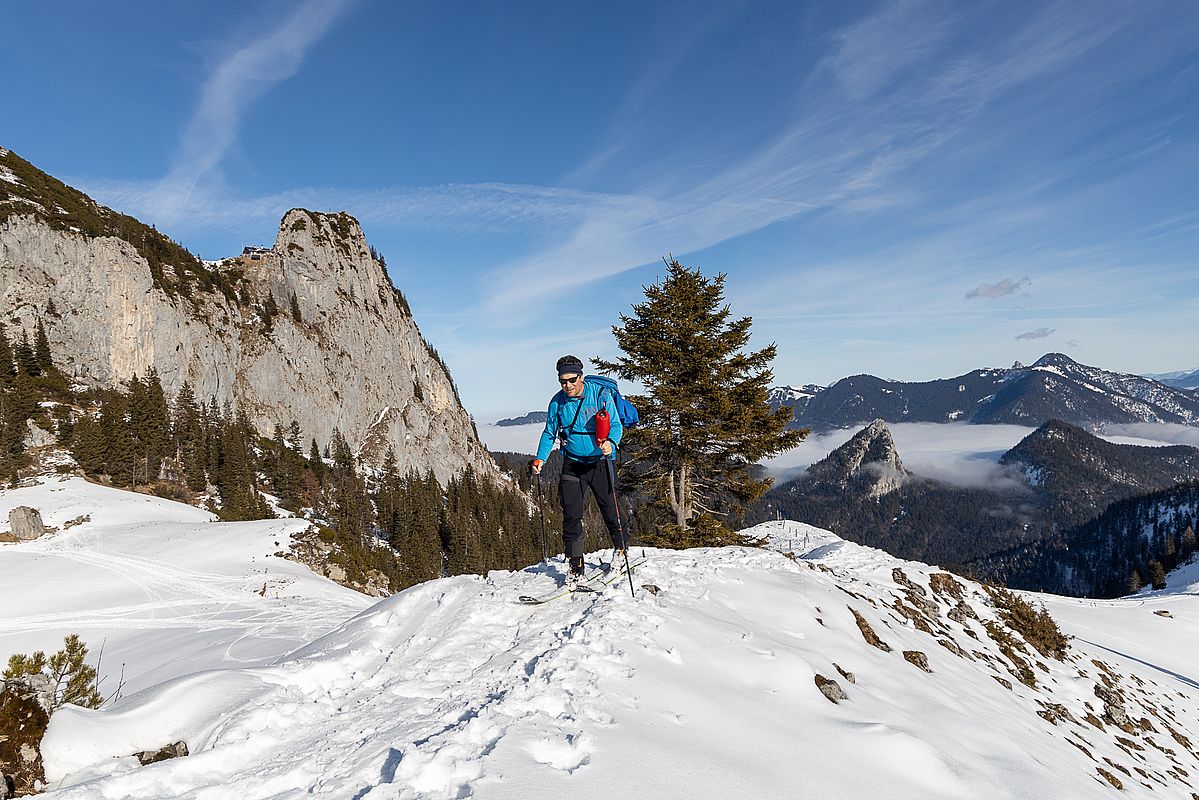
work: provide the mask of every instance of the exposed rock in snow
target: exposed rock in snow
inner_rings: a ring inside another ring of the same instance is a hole
[[[8,517],[11,534],[20,541],[27,541],[36,539],[45,534],[46,529],[38,509],[27,506],[19,506],[10,510]]]

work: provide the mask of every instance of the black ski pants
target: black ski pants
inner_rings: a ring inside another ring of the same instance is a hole
[[[619,520],[607,464],[602,458],[591,463],[565,459],[559,485],[559,495],[564,517],[563,528],[563,539],[565,551],[568,558],[582,557],[584,550],[584,535],[582,522],[586,499],[586,489],[590,488],[603,517],[614,547],[620,548],[625,546],[626,539]]]

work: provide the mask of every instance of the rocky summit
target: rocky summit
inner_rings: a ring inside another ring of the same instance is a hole
[[[910,475],[901,462],[892,434],[884,421],[879,419],[872,422],[856,434],[847,442],[808,470],[808,480],[829,487],[835,492],[853,486],[859,492],[871,497],[876,497],[896,491]]]
[[[0,209],[0,316],[11,329],[33,330],[39,317],[70,378],[86,386],[113,387],[154,368],[171,398],[188,382],[198,399],[244,410],[262,434],[298,421],[305,437],[325,446],[338,429],[365,462],[379,463],[390,446],[396,451],[399,470],[431,471],[443,483],[469,466],[484,475],[497,475],[442,360],[422,335],[401,292],[393,286],[352,215],[294,209],[284,214],[273,248],[247,248],[244,254],[218,262],[202,262],[152,228],[97,204],[6,150],[2,155],[5,173]]]

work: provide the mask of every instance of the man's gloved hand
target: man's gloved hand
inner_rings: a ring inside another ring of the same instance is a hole
[[[539,459],[533,459],[528,462],[528,469],[530,474],[539,475],[542,469],[544,462]]]

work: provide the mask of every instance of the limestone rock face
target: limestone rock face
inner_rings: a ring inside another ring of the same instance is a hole
[[[27,506],[16,506],[9,512],[9,523],[12,534],[19,540],[26,541],[35,539],[45,534],[46,530],[42,519],[38,510]]]
[[[882,496],[900,488],[910,475],[900,460],[893,438],[885,422],[880,419],[872,422],[831,453],[825,459],[809,468],[809,473],[813,478],[828,484],[847,488],[852,482],[872,497]]]
[[[22,325],[31,333],[41,317],[58,364],[78,382],[95,386],[115,386],[155,368],[170,399],[189,381],[197,398],[244,409],[262,434],[269,435],[275,426],[299,422],[305,442],[315,438],[323,448],[337,429],[368,463],[380,463],[389,446],[395,448],[400,470],[432,471],[442,484],[471,465],[486,477],[499,474],[460,401],[446,367],[421,334],[404,299],[372,256],[358,222],[346,213],[326,214],[294,209],[284,215],[273,250],[226,260],[217,267],[237,289],[236,296],[193,290],[190,298],[155,287],[148,263],[130,243],[112,236],[92,237],[51,227],[35,216],[12,216],[0,223],[0,316],[9,326]],[[279,309],[267,322],[263,308]]]

